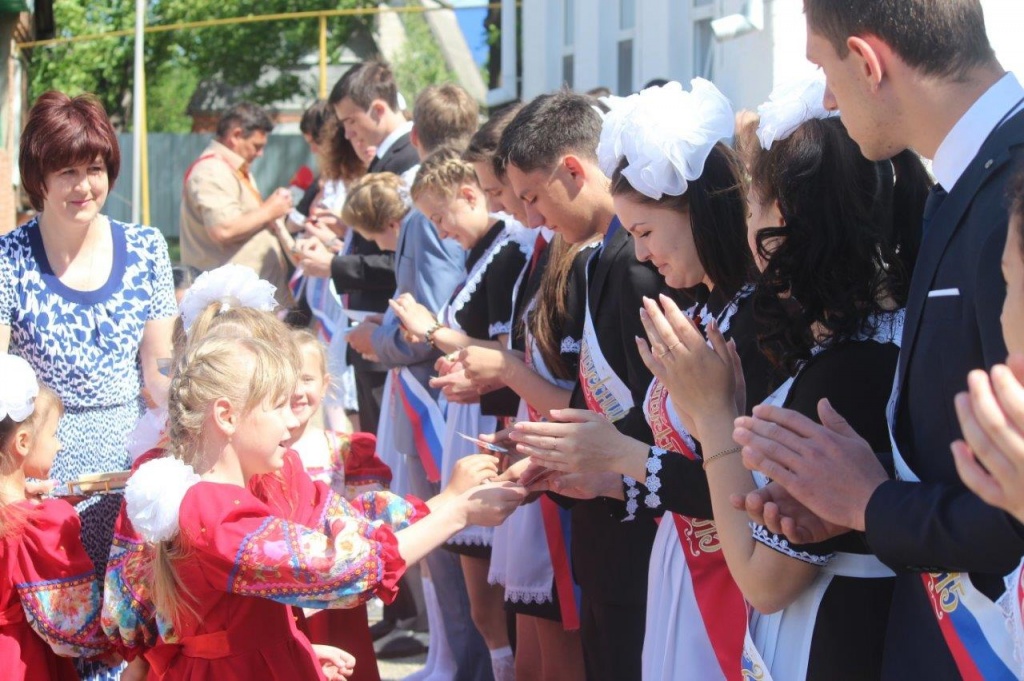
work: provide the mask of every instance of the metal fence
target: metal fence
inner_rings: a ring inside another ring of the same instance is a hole
[[[212,134],[199,134],[148,133],[150,211],[152,223],[167,237],[177,237],[179,233],[180,203],[185,172],[208,145]],[[283,134],[269,136],[263,156],[252,164],[252,173],[265,197],[277,187],[286,186],[297,168],[304,164],[315,169],[314,160],[308,146],[300,135]],[[120,178],[111,192],[104,208],[104,213],[117,220],[130,221],[132,207],[131,190],[132,134],[118,134],[122,158]]]

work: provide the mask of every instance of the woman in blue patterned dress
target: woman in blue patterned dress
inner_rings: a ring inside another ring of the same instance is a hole
[[[43,94],[32,108],[22,137],[19,161],[23,186],[39,216],[0,239],[0,350],[26,358],[42,381],[59,394],[67,409],[58,434],[63,445],[50,472],[55,481],[73,480],[84,474],[129,469],[126,438],[143,409],[140,394],[143,384],[156,402],[166,403],[167,379],[158,372],[158,358],[170,357],[172,324],[177,313],[167,244],[155,228],[112,221],[100,212],[118,174],[120,158],[116,135],[100,103],[87,94],[73,99],[57,91]],[[104,571],[121,496],[112,495],[91,497],[78,504],[84,545],[101,576]],[[94,665],[79,668],[85,678],[117,678],[117,672]]]

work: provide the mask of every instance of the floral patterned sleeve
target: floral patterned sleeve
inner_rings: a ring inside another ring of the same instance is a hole
[[[104,632],[111,644],[123,657],[130,660],[156,644],[158,635],[154,604],[151,599],[146,577],[152,558],[152,550],[135,531],[128,518],[124,502],[115,525],[113,539],[105,574],[101,622]]]
[[[20,544],[20,553],[12,577],[28,623],[35,632],[59,655],[67,657],[92,657],[106,653],[110,647],[100,627],[101,587],[93,565],[81,543],[81,523],[75,510],[63,500],[46,500],[33,509]]]
[[[179,520],[182,537],[197,559],[202,561],[210,583],[230,593],[266,598],[290,605],[312,608],[350,608],[376,595],[389,604],[397,594],[397,582],[407,567],[398,550],[397,539],[388,522],[367,519],[336,495],[337,502],[326,504],[322,527],[311,528],[274,515],[271,508],[244,489],[210,483],[199,483],[190,489],[182,503]],[[398,518],[403,512],[397,503],[393,509],[381,512],[380,516]]]
[[[378,523],[388,526],[395,532],[405,528],[428,514],[429,510],[423,502],[413,497],[404,498],[387,491],[378,492],[373,491],[360,494],[351,501],[351,508],[354,513],[361,515],[372,523]],[[347,505],[345,500],[339,497],[337,501]],[[332,514],[331,504],[328,508],[328,515]]]

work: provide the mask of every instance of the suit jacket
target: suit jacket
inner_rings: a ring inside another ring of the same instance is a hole
[[[635,336],[645,337],[639,314],[643,296],[654,297],[664,290],[664,282],[653,267],[636,259],[631,235],[620,226],[589,265],[588,303],[601,351],[616,374],[629,386],[635,406],[615,424],[620,431],[638,440],[653,444],[653,437],[644,417],[642,406],[652,376],[643,363],[636,346]],[[572,504],[572,552],[574,576],[588,598],[600,603],[627,603],[641,607],[646,601],[649,559],[656,528],[653,518],[648,515],[624,524],[625,507],[623,502],[602,498]],[[574,408],[588,409],[578,381],[569,404]]]
[[[408,132],[398,138],[388,149],[382,157],[375,157],[371,162],[368,168],[368,172],[390,172],[400,175],[419,163],[419,157],[418,153],[411,143],[410,136]]]
[[[955,393],[965,390],[968,371],[1005,361],[1007,353],[1001,334],[1000,316],[1005,290],[1000,264],[1007,231],[1006,183],[1024,159],[1024,113],[1018,114],[992,133],[933,217],[924,238],[912,278],[898,369],[899,402],[892,427],[899,451],[921,482],[887,481],[873,494],[866,511],[867,539],[874,553],[898,573],[888,632],[884,673],[886,678],[957,678],[955,667],[921,583],[920,572],[969,571],[973,583],[993,600],[1004,591],[1002,576],[1017,566],[1024,551],[1024,528],[1006,513],[986,504],[963,486],[956,472],[948,444],[961,436],[953,404]],[[928,293],[943,290],[954,295],[933,296]]]
[[[388,301],[395,290],[394,253],[381,251],[376,243],[354,232],[348,253],[335,256],[331,263],[331,276],[339,295],[349,295],[348,308],[352,310],[382,312],[388,309]],[[349,346],[346,357],[348,364],[358,371],[387,371],[382,364],[366,360]]]
[[[408,292],[419,302],[435,313],[448,301],[456,288],[465,278],[465,251],[452,240],[442,240],[429,220],[415,208],[403,220],[395,254],[396,296]],[[381,325],[372,335],[372,345],[385,369],[407,367],[436,400],[438,392],[427,385],[435,362],[441,354],[429,343],[410,343],[403,339],[400,323],[392,310],[388,307]],[[393,423],[395,448],[400,452],[409,455],[416,453],[412,429],[403,409],[396,409]]]

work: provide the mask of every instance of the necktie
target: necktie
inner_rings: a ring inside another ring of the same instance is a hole
[[[946,191],[940,184],[936,183],[930,190],[925,204],[922,223],[922,238],[927,236],[933,218],[948,195]]]

